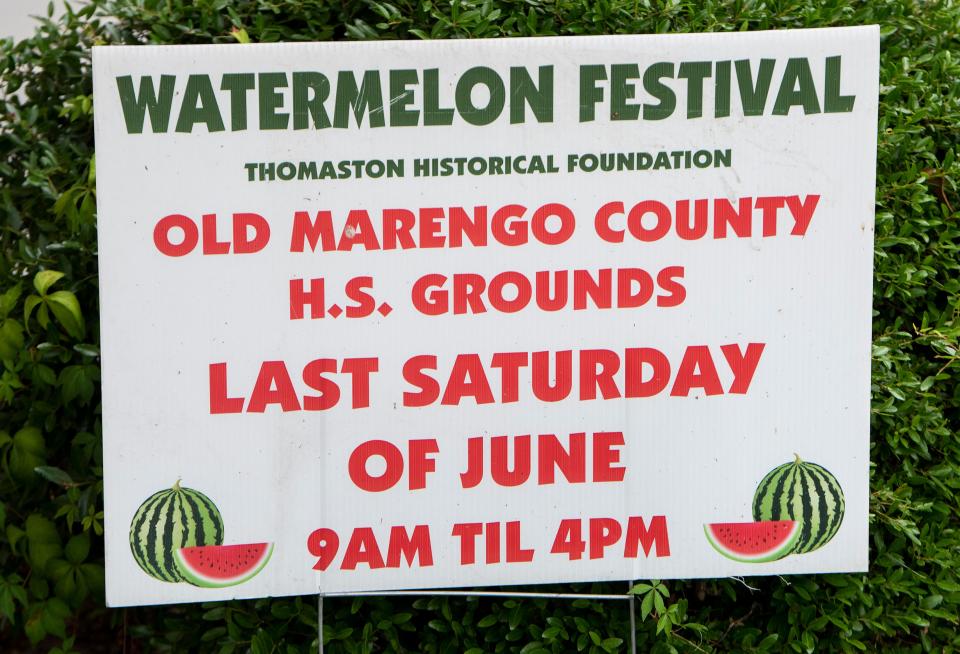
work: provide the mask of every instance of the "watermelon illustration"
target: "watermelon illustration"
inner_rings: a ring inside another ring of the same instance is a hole
[[[208,497],[199,491],[181,486],[179,479],[173,487],[156,492],[140,505],[131,522],[129,538],[132,554],[139,567],[150,576],[165,582],[183,582],[183,577],[175,562],[174,554],[181,548],[196,546],[219,545],[223,542],[224,534],[223,520],[217,507]]]
[[[768,473],[760,482],[754,495],[752,515],[756,521],[798,520],[803,522],[795,553],[806,553],[818,549],[830,541],[837,532],[843,519],[845,507],[844,494],[836,477],[825,468],[815,463],[805,462],[796,454],[795,461],[778,466]]]
[[[273,552],[273,543],[253,543],[251,544],[198,546],[184,547],[177,550],[174,558],[179,572],[184,579],[193,585],[209,588],[221,588],[243,583],[258,574],[268,562]]]
[[[756,563],[774,561],[791,554],[795,548],[802,529],[800,522],[789,520],[739,523],[716,523],[704,525],[704,531],[709,542],[719,553],[728,558],[739,562]]]

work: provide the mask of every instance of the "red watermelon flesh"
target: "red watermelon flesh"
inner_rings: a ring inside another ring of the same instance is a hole
[[[218,588],[236,585],[245,582],[257,574],[268,563],[273,551],[273,543],[251,543],[249,544],[183,547],[179,549],[174,557],[177,566],[185,580],[197,586],[212,588]]]
[[[706,536],[711,545],[722,555],[733,560],[752,563],[778,560],[793,552],[800,534],[800,521],[779,520],[739,523],[713,523],[704,526]]]

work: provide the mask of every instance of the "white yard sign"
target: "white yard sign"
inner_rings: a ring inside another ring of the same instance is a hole
[[[347,591],[865,570],[867,566],[868,434],[878,29],[864,28],[761,33],[506,40],[97,48],[94,54],[101,288],[107,587],[111,606]]]

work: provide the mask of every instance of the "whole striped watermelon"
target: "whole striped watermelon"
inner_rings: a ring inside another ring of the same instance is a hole
[[[843,491],[835,476],[822,466],[815,463],[802,461],[798,454],[795,461],[778,466],[767,474],[758,485],[753,502],[753,517],[755,521],[789,520],[799,521],[802,527],[794,553],[805,553],[818,549],[830,541],[837,532],[843,519],[845,507]]]
[[[222,545],[224,536],[223,522],[218,508],[206,495],[193,489],[181,487],[179,479],[173,487],[156,492],[140,505],[133,518],[130,529],[130,546],[135,560],[142,570],[159,581],[178,582],[185,580],[176,565],[174,555],[180,548],[197,546]]]

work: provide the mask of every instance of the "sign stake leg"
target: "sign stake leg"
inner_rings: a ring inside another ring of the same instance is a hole
[[[630,622],[630,648],[631,654],[637,654],[636,633],[635,604],[635,595],[631,594],[630,591],[634,585],[632,580],[628,582]]]

